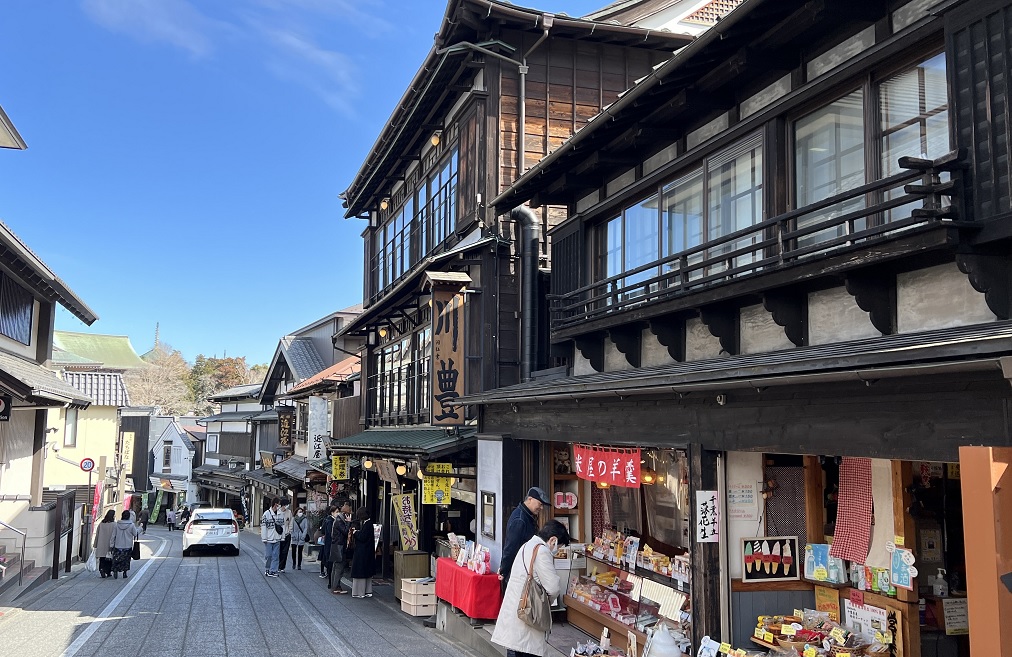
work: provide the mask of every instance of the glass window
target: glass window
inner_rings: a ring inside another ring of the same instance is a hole
[[[863,108],[864,93],[858,90],[802,118],[795,123],[795,185],[796,206],[800,208],[860,186],[865,182],[865,131]],[[864,207],[864,198],[858,198],[839,203],[822,210],[798,218],[797,227],[801,229]],[[864,229],[864,219],[845,226],[837,226],[805,235],[797,239],[798,247],[804,247],[841,236],[848,228],[851,232]]]
[[[429,405],[429,385],[431,354],[431,326],[426,326],[414,332],[399,336],[393,341],[377,350],[373,357],[374,367],[369,379],[369,416],[372,423],[379,425],[413,423],[427,416]],[[424,324],[427,320],[427,312],[420,312],[418,321]]]
[[[64,435],[64,447],[76,447],[76,441],[78,417],[78,409],[74,408],[66,408]]]
[[[659,227],[658,196],[655,195],[624,212],[624,229],[623,242],[625,246],[625,260],[623,270],[630,271],[656,261],[658,257],[658,233]],[[624,278],[624,286],[632,286],[655,277],[658,269],[654,267]],[[630,295],[642,295],[647,289],[628,290]]]
[[[665,257],[675,255],[702,244],[704,217],[704,190],[703,171],[700,169],[675,181],[664,188],[663,213],[662,227],[664,236],[661,253]],[[689,257],[688,265],[696,264],[702,260],[702,254],[696,253]],[[678,261],[672,261],[666,266],[670,270],[677,271],[680,265]]]
[[[755,135],[752,139],[709,160],[707,164],[707,240],[712,242],[762,221],[763,215],[762,152],[760,135]],[[726,242],[706,252],[708,258],[731,253],[747,248],[759,240],[759,235],[754,233],[733,242]],[[736,256],[732,256],[707,268],[707,275],[748,264],[756,259],[752,250]]]
[[[642,474],[649,474],[653,479],[649,484],[642,486],[648,511],[647,518],[649,536],[667,545],[679,548],[688,548],[689,544],[688,534],[690,506],[689,500],[688,463],[685,453],[677,450],[650,450],[643,452]]]
[[[34,300],[32,294],[8,276],[0,274],[0,334],[26,345],[30,345],[32,341],[32,326],[34,307]]]

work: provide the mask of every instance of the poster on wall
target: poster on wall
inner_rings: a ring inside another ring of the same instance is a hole
[[[695,535],[697,543],[719,543],[719,508],[717,491],[698,490],[696,494],[696,501],[695,514],[696,528]]]
[[[579,478],[612,486],[639,488],[641,483],[641,451],[637,449],[600,447],[577,444],[573,446],[573,470]]]
[[[748,539],[742,539],[742,582],[750,582],[789,580],[795,580],[800,578],[797,562],[798,548],[798,536],[790,537],[759,537]]]
[[[890,580],[893,586],[913,591],[914,581],[918,574],[917,568],[914,565],[915,561],[915,557],[912,551],[895,545],[891,543],[887,545],[887,549],[891,554]]]
[[[450,504],[450,473],[452,473],[452,463],[428,463],[425,469],[427,473],[446,473],[447,477],[434,474],[426,474],[422,482],[422,504]]]
[[[758,521],[760,517],[757,488],[757,483],[738,482],[730,484],[727,488],[727,509],[729,521]]]
[[[817,611],[828,613],[831,620],[839,622],[841,613],[840,598],[838,589],[815,585],[814,590],[815,602]]]
[[[845,616],[843,623],[855,631],[860,632],[870,637],[893,639],[892,635],[889,631],[888,610],[865,604],[856,604],[848,600],[843,600]],[[887,644],[893,643],[890,639]]]

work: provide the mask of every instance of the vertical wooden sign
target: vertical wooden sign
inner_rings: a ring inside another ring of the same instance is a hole
[[[464,295],[458,286],[447,286],[435,285],[432,291],[433,303],[432,358],[432,391],[431,412],[433,425],[464,425],[465,414],[463,407],[456,405],[456,401],[464,394],[465,341],[464,336]]]

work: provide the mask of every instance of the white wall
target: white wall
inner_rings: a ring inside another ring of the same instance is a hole
[[[501,557],[505,530],[502,520],[502,512],[504,501],[502,479],[502,472],[504,468],[502,442],[498,440],[487,440],[479,437],[477,444],[477,485],[478,503],[476,509],[477,540],[478,544],[488,548],[491,554],[491,562],[493,571],[498,568]],[[481,495],[482,491],[493,493],[496,497],[495,526],[495,539],[491,539],[481,534],[482,502]]]
[[[904,333],[992,322],[997,318],[987,306],[984,295],[973,289],[967,276],[958,270],[954,262],[898,275],[896,287],[897,309],[897,332]]]
[[[764,477],[763,468],[763,457],[762,453],[737,452],[727,452],[726,483],[728,487],[735,483],[750,483],[758,486],[757,495],[760,521],[732,521],[727,513],[726,490],[723,495],[725,516],[728,520],[727,524],[728,540],[727,544],[728,560],[728,570],[730,578],[738,579],[742,577],[742,560],[741,539],[764,535],[763,504],[759,491]],[[803,499],[798,502],[803,504]]]

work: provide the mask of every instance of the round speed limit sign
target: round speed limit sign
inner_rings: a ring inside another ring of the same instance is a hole
[[[93,470],[95,466],[95,462],[90,458],[84,458],[80,463],[80,468],[85,472],[89,472]]]

